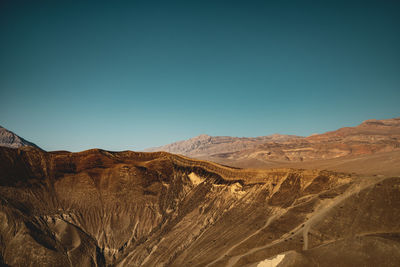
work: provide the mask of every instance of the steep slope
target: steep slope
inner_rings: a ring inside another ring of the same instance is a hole
[[[325,171],[285,169],[257,170],[235,169],[204,161],[195,160],[167,153],[112,152],[100,150],[90,150],[78,153],[60,152],[46,152],[32,148],[14,149],[0,148],[0,263],[17,266],[250,266],[269,261],[272,257],[279,257],[284,265],[320,266],[332,262],[344,266],[354,266],[360,264],[366,266],[398,266],[400,262],[400,177],[360,177]]]
[[[0,146],[13,148],[17,148],[25,146],[29,146],[39,148],[38,146],[20,137],[14,133],[0,126]]]

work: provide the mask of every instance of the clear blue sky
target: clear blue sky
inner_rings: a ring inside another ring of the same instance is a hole
[[[363,120],[374,118],[380,119],[400,116],[400,1],[216,1],[28,1],[2,0],[0,6],[0,124],[47,150],[63,149],[77,151],[96,147],[112,150],[137,150],[189,138],[200,134],[240,136],[258,136],[276,133],[306,135],[359,124]]]

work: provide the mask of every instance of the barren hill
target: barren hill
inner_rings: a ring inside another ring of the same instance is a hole
[[[95,149],[77,153],[61,152],[47,152],[30,147],[20,149],[0,148],[0,264],[12,266],[255,266],[278,261],[284,266],[400,266],[400,177],[364,177],[328,171],[285,169],[258,170],[254,169],[237,169],[166,153],[112,152]]]

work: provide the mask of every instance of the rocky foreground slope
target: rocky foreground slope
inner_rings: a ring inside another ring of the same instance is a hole
[[[46,152],[33,148],[13,149],[0,147],[0,263],[12,266],[255,266],[268,263],[272,260],[280,261],[280,266],[400,266],[400,177],[371,176],[365,177],[325,171],[286,169],[258,170],[236,169],[162,152],[157,153],[117,152],[90,150],[78,153],[60,152]]]

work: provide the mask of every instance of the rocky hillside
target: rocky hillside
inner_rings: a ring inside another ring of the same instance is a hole
[[[13,148],[17,148],[25,146],[29,146],[39,148],[38,146],[20,137],[14,133],[0,126],[0,146]]]
[[[236,169],[162,152],[157,153],[117,152],[90,150],[78,153],[60,152],[48,152],[29,147],[20,149],[0,148],[0,264],[12,266],[255,266],[279,261],[282,266],[400,266],[400,177],[364,177],[325,171],[286,169],[256,170]]]

